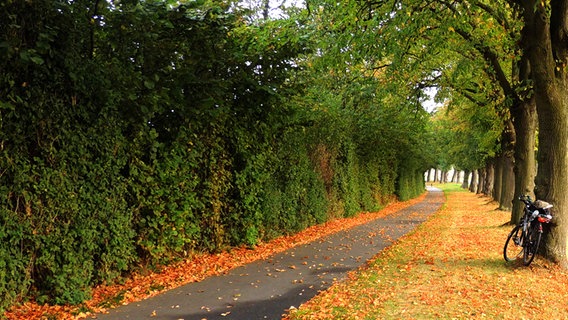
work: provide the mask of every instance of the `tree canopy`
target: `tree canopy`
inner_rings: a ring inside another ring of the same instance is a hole
[[[142,0],[39,0],[35,1],[4,1],[0,5],[0,189],[0,296],[0,309],[31,296],[40,302],[78,303],[88,298],[91,285],[114,281],[140,267],[163,264],[202,251],[216,251],[239,245],[253,245],[333,218],[378,208],[394,196],[409,199],[424,191],[423,172],[433,166],[451,166],[468,170],[480,169],[495,158],[515,159],[517,192],[533,189],[527,179],[535,164],[526,159],[534,149],[535,116],[531,110],[538,107],[545,152],[565,141],[561,125],[543,130],[542,123],[554,116],[563,119],[564,106],[547,107],[563,99],[546,100],[545,76],[563,69],[562,59],[551,69],[533,67],[540,62],[532,50],[543,28],[525,5],[505,1],[315,0],[299,4],[270,2]],[[558,202],[561,218],[566,198],[554,187],[564,180],[550,172],[564,161],[541,151],[537,183],[542,199]],[[566,246],[562,217],[552,235],[557,260]],[[433,88],[444,107],[431,115],[422,106]],[[546,15],[546,4],[539,4],[537,12],[554,24],[564,15]],[[555,56],[565,51],[558,45]]]

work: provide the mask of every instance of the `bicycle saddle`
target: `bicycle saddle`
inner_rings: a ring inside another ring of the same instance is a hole
[[[553,205],[547,202],[540,200],[538,200],[534,202],[535,207],[539,209],[548,209],[553,207]]]

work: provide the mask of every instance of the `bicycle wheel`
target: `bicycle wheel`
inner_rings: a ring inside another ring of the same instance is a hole
[[[522,228],[517,225],[513,229],[508,236],[504,248],[504,259],[509,262],[519,259],[524,256],[523,251],[524,253],[524,248],[522,245],[523,240],[522,233]]]
[[[523,261],[525,266],[530,265],[534,259],[537,253],[541,238],[541,234],[539,231],[539,223],[535,223],[534,225],[529,228],[527,236],[527,241],[525,241],[525,248],[523,256]]]

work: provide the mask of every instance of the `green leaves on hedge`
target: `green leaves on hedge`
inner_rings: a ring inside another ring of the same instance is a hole
[[[240,245],[251,245],[337,217],[377,208],[387,196],[397,192],[405,199],[419,192],[419,166],[413,161],[414,153],[399,162],[398,157],[411,146],[415,137],[404,124],[409,118],[398,118],[396,108],[383,108],[383,100],[376,99],[375,80],[351,82],[344,75],[320,70],[338,69],[334,64],[312,69],[309,62],[320,53],[309,36],[311,28],[293,19],[251,25],[227,7],[207,2],[117,1],[112,5],[102,0],[97,8],[84,1],[67,2],[40,0],[8,2],[0,13],[0,145],[0,309],[33,295],[39,302],[78,303],[88,298],[92,285],[113,281],[140,267],[163,264],[203,250],[214,251]],[[366,95],[359,95],[358,86],[365,87]],[[406,167],[413,169],[402,176],[399,171]]]

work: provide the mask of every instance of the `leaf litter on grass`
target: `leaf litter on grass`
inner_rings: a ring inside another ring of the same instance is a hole
[[[101,285],[92,289],[92,298],[77,306],[64,306],[40,305],[32,301],[16,305],[3,314],[4,318],[11,320],[57,319],[82,319],[90,317],[95,313],[105,312],[109,308],[142,300],[185,284],[202,280],[207,277],[220,274],[242,265],[261,259],[265,259],[273,255],[299,245],[311,242],[333,233],[351,228],[396,212],[424,200],[426,194],[405,202],[394,201],[378,212],[365,212],[350,218],[335,219],[325,223],[310,227],[305,230],[293,235],[280,237],[269,242],[259,244],[254,248],[238,247],[225,252],[213,254],[205,253],[196,254],[185,260],[162,268],[155,272],[134,273],[121,284]]]
[[[511,319],[568,319],[568,276],[565,270],[538,257],[529,268],[507,265],[501,256],[505,238],[512,227],[503,225],[510,219],[510,212],[496,210],[497,205],[486,197],[467,192],[448,192],[446,205],[420,227],[377,255],[369,265],[350,274],[349,279],[334,285],[297,309],[292,311],[286,318],[293,320],[300,319]]]

